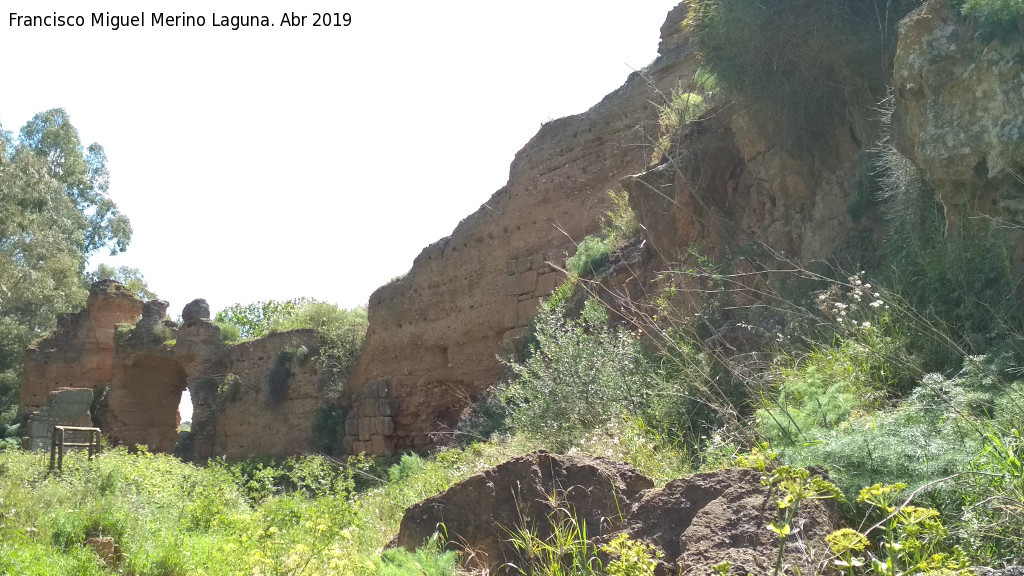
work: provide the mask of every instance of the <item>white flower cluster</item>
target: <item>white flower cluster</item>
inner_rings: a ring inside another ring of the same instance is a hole
[[[845,324],[866,329],[871,328],[871,322],[865,321],[859,322],[851,318],[860,308],[863,303],[869,300],[868,304],[872,309],[887,308],[879,292],[872,291],[872,284],[863,282],[861,278],[863,271],[848,278],[845,293],[843,285],[837,284],[817,295],[816,300],[818,308],[827,314],[833,317],[841,324]]]

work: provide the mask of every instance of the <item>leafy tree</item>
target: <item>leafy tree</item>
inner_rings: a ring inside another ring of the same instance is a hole
[[[130,242],[132,231],[127,217],[121,214],[114,202],[106,196],[109,185],[109,175],[104,148],[96,143],[91,144],[84,152],[76,129],[71,125],[69,115],[62,109],[57,108],[37,114],[21,129],[19,145],[34,155],[45,160],[48,175],[64,186],[64,191],[81,214],[85,227],[82,239],[82,252],[87,256],[106,246],[112,255],[125,250]]]
[[[16,402],[19,391],[24,350],[29,343],[54,325],[57,314],[75,310],[83,305],[87,294],[85,268],[88,256],[106,247],[114,254],[126,249],[132,236],[129,221],[106,195],[109,179],[104,151],[97,143],[83,149],[77,132],[63,109],[54,109],[36,115],[25,126],[17,139],[0,127],[0,414],[0,436],[12,412],[4,409]]]
[[[217,324],[231,324],[239,328],[239,337],[244,340],[264,337],[273,331],[272,327],[275,323],[279,323],[292,314],[300,307],[313,300],[305,298],[297,298],[285,301],[268,300],[243,305],[237,303],[218,312],[214,319]]]

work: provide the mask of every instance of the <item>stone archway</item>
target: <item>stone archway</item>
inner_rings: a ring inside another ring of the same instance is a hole
[[[102,424],[105,433],[117,442],[131,446],[139,444],[148,446],[152,452],[172,452],[178,437],[177,429],[180,422],[178,410],[182,395],[186,388],[186,373],[179,361],[168,356],[155,354],[138,354],[115,363],[113,377],[105,402],[106,408]]]

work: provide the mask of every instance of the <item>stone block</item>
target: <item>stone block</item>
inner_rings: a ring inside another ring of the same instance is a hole
[[[378,399],[376,402],[376,415],[383,416],[391,417],[397,414],[397,401],[390,399]]]
[[[373,436],[368,444],[367,452],[376,455],[393,455],[395,451],[393,442],[390,438],[382,436]]]
[[[370,398],[386,398],[390,397],[390,381],[385,379],[377,381],[369,385],[367,388],[366,396]]]
[[[518,340],[522,338],[526,333],[526,327],[519,327],[507,331],[503,334],[502,341],[502,345],[510,345],[514,343]]]
[[[360,419],[357,412],[351,412],[346,418],[345,427],[345,431],[347,435],[352,436],[359,436],[359,423]]]
[[[391,436],[394,432],[394,423],[392,417],[383,416],[379,416],[370,419],[370,431],[371,435]]]
[[[550,272],[539,275],[536,288],[536,295],[541,296],[546,296],[551,294],[560,284],[564,279],[564,275],[559,272]]]
[[[359,425],[359,432],[358,436],[361,441],[368,441],[371,435],[371,423],[370,418],[363,417],[358,419]]]
[[[526,294],[531,294],[535,291],[537,283],[537,271],[530,270],[515,276],[506,278],[505,295],[510,296],[514,296]]]
[[[540,302],[540,298],[527,298],[518,302],[518,319],[517,324],[520,326],[526,326],[536,314]]]
[[[502,313],[503,327],[507,329],[516,327],[518,324],[518,301],[515,299],[509,299],[508,301],[502,303]]]

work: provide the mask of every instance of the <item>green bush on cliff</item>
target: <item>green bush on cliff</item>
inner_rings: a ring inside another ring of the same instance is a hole
[[[690,9],[685,25],[692,33],[703,64],[716,77],[723,92],[755,110],[753,116],[778,117],[778,124],[811,134],[828,119],[843,112],[847,105],[867,105],[888,81],[885,54],[894,44],[896,22],[910,8],[903,2],[844,0],[794,0],[765,2],[758,0],[696,0],[689,3]]]
[[[997,34],[1024,33],[1024,2],[1020,0],[951,0],[951,5],[961,11],[965,16],[976,19],[983,34]]]

